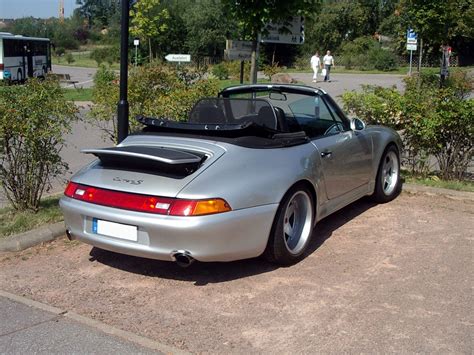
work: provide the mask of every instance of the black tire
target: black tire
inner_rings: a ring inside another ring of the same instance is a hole
[[[297,262],[303,257],[311,238],[315,216],[314,209],[315,209],[312,194],[306,187],[297,185],[289,190],[283,198],[277,211],[272,227],[266,249],[262,255],[267,261],[281,265],[291,265]]]
[[[19,83],[23,83],[23,75],[21,70],[18,70],[17,75],[17,82]]]
[[[398,150],[394,145],[390,145],[386,149],[383,154],[379,164],[373,196],[371,196],[372,200],[378,203],[385,203],[390,201],[397,197],[401,191],[400,164],[400,158]]]

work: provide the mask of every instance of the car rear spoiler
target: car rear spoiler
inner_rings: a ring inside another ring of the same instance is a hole
[[[82,153],[94,155],[100,159],[101,163],[104,167],[120,169],[135,169],[144,170],[152,172],[168,173],[182,175],[189,175],[197,169],[206,158],[204,154],[162,147],[138,146],[123,146],[119,147],[86,149],[81,150]]]

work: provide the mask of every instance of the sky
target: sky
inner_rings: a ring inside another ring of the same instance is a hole
[[[6,19],[26,17],[32,16],[38,18],[58,17],[59,9],[59,0],[0,0],[0,20],[6,18]],[[75,5],[76,1],[74,0],[64,0],[65,13],[65,17],[71,16],[73,11],[77,6]]]

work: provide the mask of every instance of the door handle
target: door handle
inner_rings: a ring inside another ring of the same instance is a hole
[[[326,151],[328,150],[321,152],[321,157],[325,158],[329,158],[332,154],[332,152],[330,151]]]

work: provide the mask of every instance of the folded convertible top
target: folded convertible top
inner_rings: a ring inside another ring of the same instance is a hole
[[[141,116],[137,116],[136,119],[145,126],[139,134],[155,134],[203,139],[212,139],[217,141],[221,141],[249,148],[263,149],[288,147],[307,143],[310,140],[304,131],[294,132],[281,132],[250,122],[246,122],[242,124],[210,124],[188,123],[177,122],[164,118],[156,118]]]

